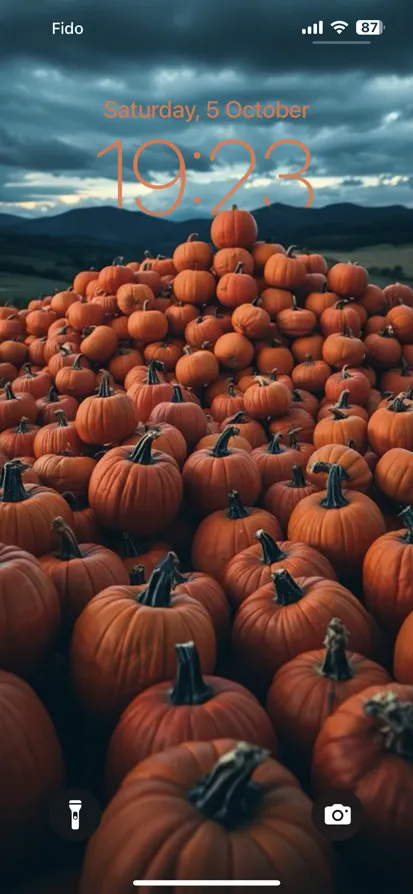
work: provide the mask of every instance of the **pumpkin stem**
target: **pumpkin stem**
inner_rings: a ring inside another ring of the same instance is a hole
[[[405,399],[412,400],[413,398],[413,385],[411,385],[405,393]]]
[[[249,516],[247,509],[242,505],[238,492],[236,490],[232,490],[228,495],[229,508],[227,513],[227,517],[231,520],[235,520],[245,518]]]
[[[177,658],[177,674],[175,682],[169,698],[170,703],[174,705],[199,705],[204,703],[212,698],[214,694],[213,688],[205,683],[203,679],[198,652],[194,642],[190,642],[175,645],[175,650]]]
[[[161,384],[157,375],[157,371],[163,371],[164,365],[161,361],[155,360],[151,360],[148,365],[148,371],[146,379],[146,384],[155,385]]]
[[[190,803],[206,817],[228,828],[237,827],[253,816],[265,791],[265,787],[251,781],[252,772],[269,756],[269,751],[260,747],[241,742],[239,742],[234,750],[222,755],[211,771],[190,790],[187,797]]]
[[[402,412],[407,412],[410,408],[409,404],[405,403],[404,399],[402,395],[397,395],[388,405],[387,409],[393,412],[401,413]]]
[[[29,498],[29,494],[25,490],[21,477],[23,466],[21,462],[13,460],[4,464],[2,486],[3,492],[0,498],[1,502],[8,503],[15,503],[20,502]]]
[[[332,413],[333,417],[333,421],[337,421],[342,420],[347,418],[345,413],[343,413],[336,405],[329,408],[329,412]]]
[[[237,394],[235,388],[234,382],[233,380],[229,380],[227,387],[227,393],[229,397],[234,398],[238,395]]]
[[[282,432],[274,434],[265,452],[272,455],[277,455],[285,452],[285,448],[281,447],[279,442],[284,436]]]
[[[71,509],[75,512],[80,510],[84,507],[78,497],[76,497],[73,493],[69,492],[63,492],[62,496]]]
[[[411,761],[413,760],[413,705],[411,701],[403,700],[394,692],[389,690],[376,693],[364,703],[364,711],[366,715],[376,719],[380,722],[379,731],[383,738],[385,750]]]
[[[31,378],[35,378],[35,376],[32,371],[31,366],[32,365],[28,362],[24,364],[23,363],[23,367],[26,371],[26,376]]]
[[[5,386],[5,394],[6,400],[11,400],[16,399],[13,391],[11,382],[7,382]]]
[[[289,447],[296,450],[300,451],[302,449],[301,448],[297,440],[296,436],[301,430],[300,426],[295,428],[294,427],[289,430],[288,434],[289,438]]]
[[[58,558],[63,561],[69,561],[76,558],[81,559],[83,558],[75,535],[72,529],[67,524],[62,517],[58,517],[51,523],[51,530],[55,532],[58,536],[60,541],[60,551]]]
[[[112,390],[110,386],[109,378],[109,374],[107,370],[103,369],[100,370],[101,376],[101,380],[100,385],[97,396],[101,398],[109,397],[113,394]]]
[[[129,574],[130,584],[134,586],[140,586],[146,584],[145,577],[145,569],[143,565],[139,564],[133,566],[133,567]]]
[[[231,451],[228,447],[228,442],[232,436],[233,437],[239,434],[239,429],[235,426],[228,426],[221,434],[217,440],[215,445],[209,452],[211,456],[222,458],[231,455]]]
[[[338,682],[351,679],[354,675],[347,658],[346,651],[346,647],[348,639],[348,632],[342,621],[337,618],[333,618],[328,625],[325,639],[323,644],[326,648],[326,651],[321,669],[321,673],[325,676],[335,680]]]
[[[24,433],[24,434],[29,432],[30,430],[27,423],[29,421],[27,417],[21,417],[19,424],[16,429],[16,433],[20,433],[18,434]]]
[[[255,539],[259,541],[262,551],[262,556],[261,560],[263,564],[270,565],[274,563],[279,562],[286,558],[287,554],[281,551],[272,537],[262,529],[258,529],[254,535]]]
[[[406,361],[404,357],[402,357],[401,360],[401,367],[402,371],[401,374],[404,378],[404,376],[408,376],[412,374],[412,370],[408,363]]]
[[[198,239],[198,233],[192,233],[188,236],[187,241],[188,242],[192,242],[197,239]]]
[[[311,467],[311,471],[315,473],[324,472],[328,472],[327,487],[327,492],[325,497],[321,500],[320,504],[323,508],[330,509],[338,509],[348,505],[349,501],[345,497],[342,491],[342,481],[350,478],[348,473],[340,464],[331,464],[323,462],[314,462]]]
[[[52,403],[60,402],[59,401],[59,393],[54,385],[53,384],[49,390],[47,398],[47,402]]]
[[[54,411],[54,415],[56,416],[57,422],[57,426],[60,427],[68,427],[68,425],[66,417],[64,411],[60,409]]]
[[[292,393],[292,398],[294,403],[299,402],[297,403],[303,402],[303,398],[301,394],[299,389],[294,389]]]
[[[406,529],[406,533],[401,537],[401,541],[409,544],[413,544],[413,512],[411,506],[408,506],[401,511],[398,515],[402,518],[403,524]]]
[[[176,567],[176,555],[170,551],[165,558],[158,565],[154,570],[145,589],[136,596],[137,601],[143,605],[159,608],[169,608],[171,604],[171,595]]]
[[[299,248],[297,245],[293,245],[289,246],[286,252],[287,257],[291,258],[295,258],[296,257],[295,252],[300,249]]]
[[[139,544],[137,545],[135,541],[129,533],[122,533],[122,553],[124,558],[133,558],[139,556],[144,550]]]
[[[156,430],[151,430],[146,433],[134,447],[128,458],[131,461],[143,465],[151,465],[158,461],[152,456],[152,442],[159,436],[159,432]]]
[[[239,274],[241,274],[243,271],[244,263],[241,261],[239,261],[236,265],[234,272],[234,273]]]
[[[175,403],[184,403],[184,399],[182,393],[182,386],[178,384],[173,384],[173,394],[171,398],[170,402]]]
[[[294,488],[304,488],[307,484],[302,466],[298,464],[294,464],[292,467],[292,476],[291,480],[287,485],[287,487]]]
[[[347,379],[352,377],[350,372],[348,372],[348,365],[344,365],[341,371],[339,378],[343,379]]]
[[[306,354],[305,355],[305,361],[307,366],[311,366],[315,365],[315,362],[311,354],[312,353],[308,353]]]
[[[270,575],[274,583],[276,594],[275,602],[282,606],[287,606],[297,602],[304,596],[304,590],[301,589],[288,572],[283,567]]]
[[[240,423],[247,423],[252,421],[251,419],[245,411],[240,410],[235,414],[233,416],[229,417],[228,421],[235,424],[236,425]]]
[[[75,356],[72,366],[72,369],[76,370],[80,370],[82,368],[80,364],[82,356],[83,356],[81,352]]]
[[[347,389],[342,391],[334,407],[335,410],[349,409],[349,401],[350,391]]]

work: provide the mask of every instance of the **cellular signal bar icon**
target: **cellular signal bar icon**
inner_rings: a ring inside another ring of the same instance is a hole
[[[302,34],[317,35],[317,34],[322,35],[323,33],[323,21],[319,21],[317,25],[317,22],[312,25],[310,25],[306,28],[302,28]]]

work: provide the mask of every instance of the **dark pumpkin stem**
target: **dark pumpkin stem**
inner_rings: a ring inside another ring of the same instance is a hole
[[[30,430],[28,425],[28,421],[29,421],[27,417],[22,417],[17,428],[16,429],[16,433],[21,434],[25,434],[29,432]]]
[[[21,502],[29,498],[29,494],[26,493],[22,480],[22,476],[23,464],[18,461],[10,461],[4,465],[2,485],[3,492],[1,496],[1,502],[8,503],[14,503]]]
[[[171,592],[173,588],[176,565],[176,555],[170,551],[165,558],[158,565],[154,570],[145,589],[135,597],[140,604],[155,608],[169,608],[171,604]]]
[[[52,385],[48,392],[47,401],[50,403],[54,403],[59,402],[59,397],[60,397],[59,393],[54,385]]]
[[[249,513],[246,508],[242,504],[238,493],[236,490],[232,490],[228,495],[228,500],[229,508],[227,513],[227,517],[232,520],[240,519],[248,517]]]
[[[15,395],[12,389],[12,385],[11,382],[7,382],[5,386],[5,394],[6,400],[12,400],[16,399]]]
[[[292,393],[292,398],[294,403],[298,403],[303,402],[303,398],[299,390],[298,389],[294,389]]]
[[[256,531],[254,535],[255,539],[259,541],[262,551],[262,557],[261,559],[262,563],[270,566],[274,563],[279,562],[286,558],[287,554],[281,551],[272,537],[262,529]]]
[[[129,533],[122,533],[122,554],[124,558],[133,558],[139,556],[144,550],[142,546],[135,541]]]
[[[337,618],[332,618],[327,628],[326,637],[323,644],[326,648],[326,651],[321,670],[322,675],[338,681],[350,680],[354,675],[347,658],[346,651],[346,647],[348,639],[348,632],[341,620]]]
[[[80,510],[86,507],[87,503],[82,503],[77,496],[70,492],[63,492],[62,496],[71,509],[75,512]]]
[[[287,606],[297,602],[304,596],[304,592],[298,585],[291,576],[288,571],[282,568],[272,573],[271,577],[274,583],[276,594],[275,602],[280,605]]]
[[[253,816],[265,792],[265,787],[250,780],[255,769],[269,757],[269,751],[240,741],[234,750],[225,754],[220,758],[211,771],[190,790],[187,796],[190,803],[206,817],[228,828],[236,827],[241,825]]]
[[[405,402],[403,396],[399,395],[395,398],[389,403],[387,409],[393,412],[401,413],[410,410],[410,405]]]
[[[159,435],[159,430],[151,430],[146,433],[134,447],[128,458],[131,461],[143,465],[153,465],[156,461],[152,454],[152,443]]]
[[[157,371],[163,371],[164,365],[161,361],[151,360],[148,365],[148,371],[146,379],[146,384],[155,385],[161,384],[159,379],[157,375]]]
[[[400,538],[404,543],[413,544],[413,512],[411,506],[408,506],[399,513],[399,517],[402,517],[403,524],[406,529],[406,533]]]
[[[315,362],[311,354],[305,354],[305,362],[307,366],[311,366],[315,365]]]
[[[58,536],[60,541],[60,551],[58,558],[63,561],[69,561],[75,559],[82,559],[82,555],[75,535],[72,529],[66,523],[62,517],[58,517],[51,523],[51,530],[55,532]]]
[[[140,564],[136,564],[132,569],[129,574],[130,584],[134,586],[140,586],[145,584],[145,570],[144,566]]]
[[[80,353],[75,356],[72,366],[72,369],[76,370],[80,370],[82,368],[81,365],[82,353]]]
[[[53,412],[56,417],[58,427],[68,427],[68,424],[64,411],[60,409],[59,409]]]
[[[347,418],[345,413],[344,413],[339,409],[335,406],[331,406],[330,408],[329,406],[329,411],[333,416],[333,421],[339,421],[344,419]]]
[[[30,363],[26,363],[24,364],[23,365],[23,369],[24,368],[26,372],[26,376],[31,378],[35,378],[35,376],[32,371]]]
[[[290,481],[287,486],[291,488],[304,488],[307,484],[302,466],[298,464],[294,464],[292,467],[292,477]]]
[[[300,426],[296,428],[291,428],[288,433],[289,439],[289,447],[296,450],[300,451],[301,449],[300,445],[297,440],[297,435],[301,430]]]
[[[401,699],[395,692],[389,690],[376,693],[364,703],[364,711],[366,715],[377,720],[379,732],[382,736],[385,750],[409,761],[413,761],[413,702]]]
[[[200,705],[210,700],[214,694],[213,688],[205,683],[203,679],[199,657],[200,656],[193,641],[187,643],[175,645],[175,650],[177,657],[177,674],[174,686],[170,695],[170,702],[175,705]]]
[[[113,392],[110,386],[109,375],[106,369],[100,370],[101,374],[101,380],[97,396],[101,398],[106,398],[112,396]]]
[[[413,385],[411,385],[407,390],[404,395],[406,400],[413,400]]]
[[[339,397],[334,406],[335,410],[349,409],[349,399],[350,393],[347,389],[342,391]]]
[[[182,386],[178,384],[174,384],[173,387],[173,395],[170,402],[175,403],[184,403],[184,399],[182,393]]]
[[[232,424],[237,425],[241,423],[247,423],[252,421],[246,412],[241,410],[237,412],[237,413],[230,417],[228,421]]]
[[[352,376],[350,372],[348,372],[348,366],[346,365],[344,365],[341,371],[340,376],[341,379],[345,379],[352,378]]]
[[[277,455],[285,452],[285,448],[280,445],[280,440],[284,437],[283,433],[275,433],[272,438],[265,452],[272,455]]]
[[[337,509],[348,505],[348,501],[345,497],[342,491],[342,480],[349,480],[350,477],[346,470],[339,464],[331,464],[323,462],[314,462],[311,467],[311,471],[315,473],[324,472],[328,472],[327,487],[327,492],[325,497],[321,500],[320,504],[323,508],[330,509]]]
[[[215,446],[209,451],[212,456],[220,458],[225,457],[231,455],[231,451],[228,447],[228,443],[231,437],[233,437],[239,434],[239,429],[235,426],[228,426],[221,434],[217,440]]]

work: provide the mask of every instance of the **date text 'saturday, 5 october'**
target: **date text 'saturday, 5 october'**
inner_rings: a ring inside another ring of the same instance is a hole
[[[106,118],[165,119],[179,119],[189,123],[207,119],[215,119],[222,116],[232,119],[249,119],[254,118],[263,119],[306,118],[310,105],[285,105],[278,100],[273,103],[265,103],[243,104],[236,100],[229,101],[224,105],[217,100],[209,100],[203,110],[195,105],[175,104],[170,100],[160,104],[142,104],[134,102],[127,104],[120,104],[115,101],[110,100],[104,103],[104,114]]]

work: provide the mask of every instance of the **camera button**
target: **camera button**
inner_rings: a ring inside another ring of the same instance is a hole
[[[340,789],[328,789],[321,793],[314,802],[312,810],[312,820],[316,829],[322,836],[331,841],[344,841],[353,837],[359,832],[362,825],[364,812],[362,804],[359,799],[353,792]]]

